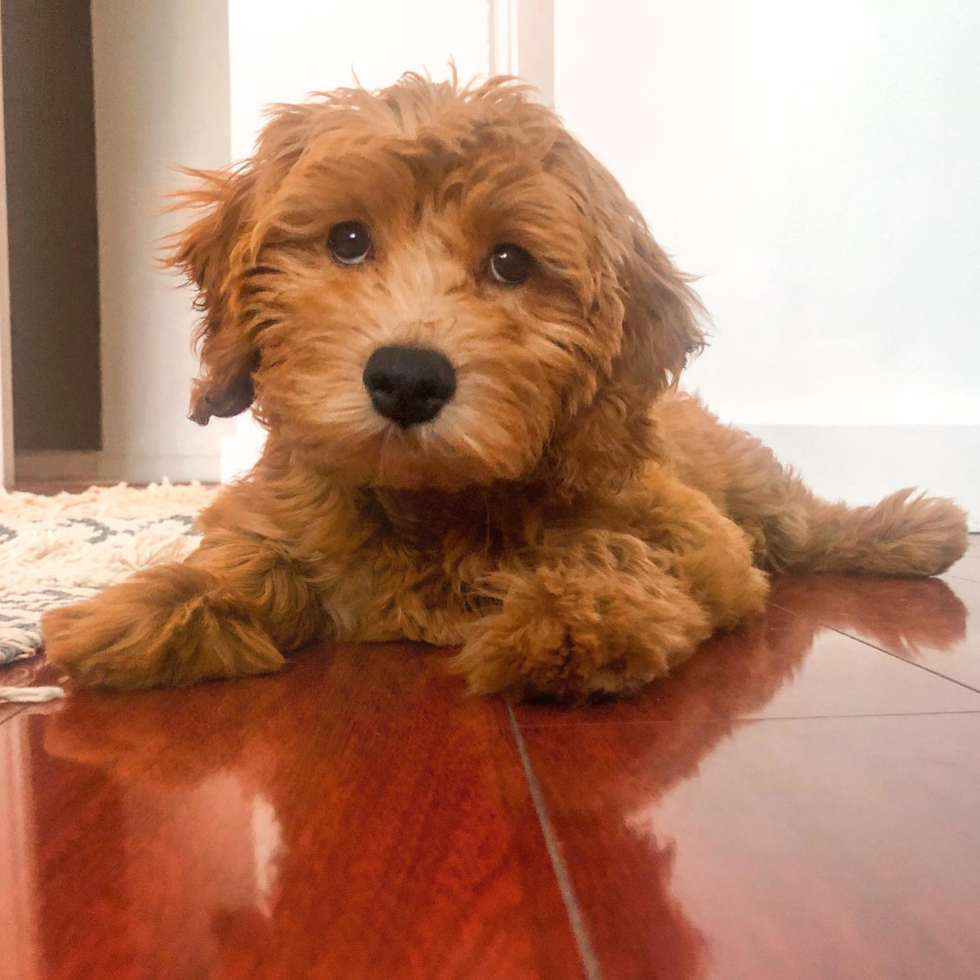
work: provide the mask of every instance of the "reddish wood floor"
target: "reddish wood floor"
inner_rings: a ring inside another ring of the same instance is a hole
[[[573,978],[695,980],[966,980],[980,973],[980,545],[942,580],[914,581],[822,576],[778,581],[765,619],[736,635],[715,638],[677,674],[635,700],[578,710],[467,699],[443,670],[445,653],[418,646],[322,646],[302,653],[278,676],[121,696],[81,694],[54,705],[0,707],[0,976],[5,980],[344,980]],[[52,670],[0,669],[0,684],[51,680]]]

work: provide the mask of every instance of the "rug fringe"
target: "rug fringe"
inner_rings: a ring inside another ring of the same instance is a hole
[[[55,686],[45,686],[43,687],[27,687],[23,688],[11,687],[0,687],[0,702],[14,702],[35,703],[46,702],[62,698],[66,695],[63,688]]]

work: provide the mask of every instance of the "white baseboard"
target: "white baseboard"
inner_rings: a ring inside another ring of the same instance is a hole
[[[19,482],[114,482],[144,483],[157,482],[164,478],[174,482],[186,482],[196,480],[204,482],[218,482],[221,473],[220,458],[216,455],[119,455],[102,452],[51,452],[18,453],[15,458],[15,479]]]
[[[934,495],[951,497],[968,512],[970,531],[980,531],[980,426],[953,426],[925,425],[891,426],[836,425],[828,426],[761,424],[747,424],[741,426],[765,442],[782,462],[792,465],[816,493],[831,500],[841,499],[853,505],[873,503],[889,493],[905,487],[916,487]]]

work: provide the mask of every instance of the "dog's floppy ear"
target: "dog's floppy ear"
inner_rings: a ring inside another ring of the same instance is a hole
[[[617,273],[624,309],[622,367],[638,381],[645,395],[653,396],[675,383],[689,358],[704,348],[706,339],[698,320],[704,313],[700,301],[689,285],[690,280],[676,269],[663,249],[656,243],[639,211],[620,191],[616,209],[615,234],[621,246]]]
[[[314,104],[272,107],[270,120],[261,133],[254,156],[239,167],[216,171],[187,169],[183,172],[196,180],[196,186],[176,193],[172,210],[188,209],[199,212],[199,217],[169,240],[163,264],[181,270],[198,291],[194,306],[204,314],[194,336],[201,363],[201,374],[193,385],[189,418],[205,426],[212,416],[227,417],[239,414],[250,406],[254,397],[252,376],[259,357],[241,321],[236,275],[250,259],[250,239],[260,205],[277,189],[308,143],[318,107]]]
[[[620,355],[614,369],[614,380],[635,387],[641,400],[648,401],[675,382],[690,356],[704,348],[706,338],[698,322],[704,311],[686,276],[677,270],[664,250],[655,241],[643,217],[615,179],[592,155],[565,132],[557,138],[552,155],[552,166],[564,176],[579,207],[589,222],[597,250],[593,267],[598,308],[612,330],[621,331]]]
[[[689,357],[704,348],[706,338],[698,322],[703,309],[689,282],[655,241],[639,211],[605,168],[572,138],[563,132],[557,139],[550,160],[551,169],[566,180],[573,200],[586,221],[584,229],[593,239],[588,316],[608,339],[610,358],[590,404],[572,416],[552,450],[560,484],[574,492],[601,483],[618,485],[660,451],[658,434],[650,418],[650,403],[665,389],[675,384]]]
[[[185,171],[199,181],[196,188],[179,193],[177,207],[201,209],[205,213],[173,238],[165,264],[180,269],[197,290],[194,307],[204,313],[194,337],[201,363],[201,374],[193,385],[189,417],[200,425],[206,425],[212,416],[227,417],[239,414],[251,405],[254,394],[251,376],[254,354],[244,334],[232,317],[230,290],[231,257],[237,243],[252,223],[256,180],[254,169],[248,166],[238,170],[220,171]]]

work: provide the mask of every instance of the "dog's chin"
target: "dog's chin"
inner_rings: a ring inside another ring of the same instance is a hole
[[[384,424],[359,433],[355,439],[351,428],[319,443],[319,462],[349,482],[379,488],[457,492],[476,487],[485,487],[497,482],[519,479],[528,469],[533,454],[511,440],[480,440],[475,433],[428,424],[404,430],[393,424]]]
[[[457,446],[429,438],[425,432],[404,434],[399,432],[382,447],[369,479],[372,485],[383,488],[458,492],[474,487],[486,486],[501,480],[512,479],[519,475],[512,466],[494,465],[494,460],[479,453],[479,447],[472,443],[463,451]]]
[[[457,493],[492,482],[488,480],[477,480],[469,478],[463,473],[456,473],[419,466],[408,466],[396,468],[390,467],[369,476],[364,482],[368,485],[380,489],[419,491],[430,491],[442,493]]]

